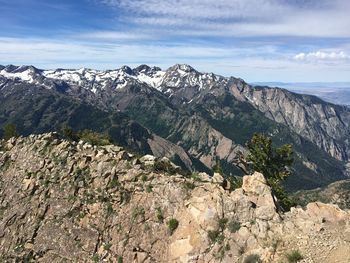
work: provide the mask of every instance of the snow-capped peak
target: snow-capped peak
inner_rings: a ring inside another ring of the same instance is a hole
[[[188,73],[191,72],[197,72],[194,68],[187,64],[175,64],[175,65],[169,68],[168,71],[180,71]]]
[[[190,93],[192,94],[204,89],[210,89],[218,83],[215,81],[225,81],[226,79],[220,76],[216,75],[212,73],[203,73],[199,72],[192,67],[186,64],[176,64],[168,69],[163,79],[162,88],[164,93],[169,94],[178,93],[176,92],[187,93],[183,90],[192,90]]]
[[[164,71],[157,67],[152,67],[152,68],[146,65],[141,65],[136,68],[133,71],[137,80],[159,90],[165,73]]]
[[[34,78],[36,74],[40,74],[40,70],[39,70],[32,66],[20,66],[18,67],[13,65],[9,65],[5,67],[0,71],[0,76],[7,78],[16,80],[16,79],[27,82],[31,83],[34,82]]]

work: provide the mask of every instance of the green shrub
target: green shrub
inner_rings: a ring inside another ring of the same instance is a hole
[[[192,182],[186,181],[184,184],[184,188],[187,190],[193,190],[195,188],[195,184]]]
[[[156,160],[153,167],[156,172],[166,172],[172,175],[176,174],[177,171],[175,167],[170,163],[166,161],[162,160]]]
[[[213,172],[218,173],[221,175],[225,174],[223,172],[223,170],[219,161],[220,160],[216,160],[216,164],[212,167]]]
[[[224,236],[220,230],[209,230],[207,233],[208,237],[212,244],[213,243],[218,242],[218,243],[222,243],[224,239]]]
[[[113,188],[117,188],[115,187],[120,186],[120,184],[117,177],[113,177],[111,181],[109,183],[108,188],[112,189]]]
[[[160,207],[158,207],[156,208],[157,214],[157,218],[160,223],[163,223],[164,221],[164,216],[162,211]]]
[[[104,247],[104,250],[109,251],[112,245],[111,243],[105,243],[103,247]]]
[[[68,140],[73,141],[77,141],[81,140],[85,142],[89,143],[93,145],[101,145],[99,146],[107,145],[112,143],[112,141],[109,135],[103,134],[86,129],[81,131],[75,132],[72,128],[68,127],[64,127],[62,130],[62,135]]]
[[[152,192],[153,186],[151,185],[147,185],[145,191],[146,189],[147,194],[148,193]]]
[[[240,222],[234,219],[232,219],[228,224],[228,228],[231,233],[235,233],[236,232],[240,229],[241,225]]]
[[[194,172],[191,174],[191,178],[195,181],[200,181],[200,177],[198,172]]]
[[[244,260],[243,263],[260,263],[261,261],[260,256],[256,254],[250,254],[252,255],[248,255]]]
[[[236,189],[241,188],[242,188],[243,180],[243,178],[241,177],[232,176],[228,175],[230,176],[224,176],[224,177],[230,184],[230,189],[228,190],[233,191]]]
[[[121,191],[121,195],[120,202],[122,204],[126,204],[130,202],[131,198],[131,193],[128,191],[124,189],[124,190]]]
[[[0,170],[5,171],[10,167],[11,163],[11,158],[9,156],[5,156],[2,166],[0,166]]]
[[[177,219],[173,218],[171,219],[167,222],[167,225],[170,232],[170,234],[174,234],[173,233],[178,227],[179,223]]]
[[[92,257],[92,261],[94,262],[98,262],[100,259],[98,254],[94,254]]]
[[[4,139],[7,140],[13,137],[18,137],[18,134],[16,130],[16,126],[13,124],[11,123],[7,123],[9,124],[4,125],[3,129]]]
[[[145,219],[145,211],[143,207],[137,207],[133,210],[132,215],[132,217],[133,219],[137,219],[139,216],[142,220],[143,222]]]
[[[78,135],[79,139],[89,143],[93,145],[106,145],[111,144],[111,140],[109,136],[104,134],[97,133],[90,130],[84,130],[78,133]]]
[[[226,227],[227,222],[228,224],[228,219],[226,218],[220,218],[218,221],[218,227],[223,231]]]
[[[66,126],[64,127],[63,127],[61,131],[62,131],[62,134],[65,139],[72,141],[78,141],[79,139],[77,133],[73,131],[73,129],[67,126]]]
[[[144,173],[141,177],[141,180],[144,182],[146,182],[148,179],[147,175],[145,174]]]
[[[289,263],[294,263],[299,261],[303,259],[303,257],[299,251],[298,250],[294,250],[289,253],[286,253],[286,257]]]
[[[114,210],[111,202],[107,202],[106,204],[107,216],[109,216],[113,214],[114,212]]]
[[[123,257],[122,256],[118,256],[118,260],[117,258],[118,263],[123,263]]]

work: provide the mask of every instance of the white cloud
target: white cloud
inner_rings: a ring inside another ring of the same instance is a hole
[[[298,61],[334,61],[349,60],[350,58],[350,56],[345,53],[344,51],[335,52],[315,51],[317,52],[301,53],[300,53],[294,56],[294,59]]]
[[[138,32],[129,32],[109,31],[95,31],[91,32],[77,35],[77,38],[85,39],[98,40],[107,41],[105,40],[116,41],[121,41],[140,40],[153,39],[155,38],[151,34],[147,34]]]
[[[34,38],[0,38],[0,64],[33,65],[40,68],[75,68],[86,67],[100,69],[112,69],[127,65],[133,67],[142,64],[146,64],[158,66],[164,69],[177,63],[184,63],[189,64],[201,71],[212,72],[223,75],[240,77],[250,82],[259,81],[349,81],[349,66],[340,63],[330,66],[326,64],[315,65],[311,63],[302,63],[291,59],[287,56],[279,56],[278,51],[272,46],[233,47],[235,46],[213,47],[202,43],[192,44],[187,43],[170,45],[135,43],[108,43],[88,41],[78,41],[71,38],[66,38],[62,41]]]
[[[105,4],[115,7],[118,15],[123,14],[123,19],[133,23],[142,28],[163,29],[168,29],[168,34],[189,35],[193,32],[198,36],[269,36],[324,37],[350,37],[350,21],[349,17],[350,7],[350,1],[344,0],[325,1],[327,0],[312,1],[260,0],[177,0],[103,0]]]

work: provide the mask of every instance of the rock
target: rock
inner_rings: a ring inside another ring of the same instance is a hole
[[[198,179],[203,182],[209,182],[211,181],[211,177],[206,173],[203,172],[199,173],[198,174]]]
[[[328,222],[338,222],[344,220],[350,216],[350,214],[349,213],[345,211],[340,209],[337,205],[328,204],[324,204],[319,202],[315,202],[313,203],[309,203],[306,208],[306,213],[312,218],[324,220]]]
[[[132,157],[133,156],[128,153],[124,151],[120,151],[119,153],[118,151],[117,157],[116,155],[117,160],[127,160],[127,161],[131,160]]]
[[[267,185],[265,177],[260,173],[256,172],[252,175],[243,177],[243,181],[242,188],[245,192],[251,193],[257,195],[269,193],[271,192],[268,186]]]
[[[212,182],[215,183],[222,185],[224,181],[225,180],[223,176],[218,173],[214,173],[213,177],[212,178]]]
[[[84,143],[82,146],[82,149],[86,150],[93,149],[93,146],[92,145],[88,143]]]
[[[7,150],[11,150],[15,145],[16,143],[16,139],[17,138],[13,137],[11,138],[7,141],[6,146],[5,146]]]
[[[97,152],[96,156],[94,157],[97,159],[101,159],[101,157],[102,157],[108,152],[104,149],[99,149]]]
[[[157,157],[155,157],[151,155],[145,155],[143,156],[139,159],[141,163],[145,165],[146,166],[154,166],[156,158]]]
[[[33,179],[24,179],[23,182],[23,190],[26,190],[30,191],[34,188],[35,184],[35,180]]]
[[[253,175],[249,176],[244,176],[243,179],[242,189],[251,197],[251,201],[257,205],[258,206],[260,206],[275,207],[275,206],[271,192],[271,188],[267,185],[266,179],[264,177],[261,173],[255,172]]]
[[[270,189],[261,173],[243,177],[243,187],[230,192],[224,189],[225,179],[217,173],[211,179],[206,173],[200,173],[193,179],[172,172],[177,167],[166,158],[158,160],[168,169],[154,171],[144,166],[153,166],[156,161],[155,156],[145,155],[139,161],[142,165],[137,164],[128,152],[112,146],[81,149],[85,143],[74,144],[60,139],[55,143],[49,144],[51,149],[43,154],[38,154],[48,143],[42,139],[53,137],[48,135],[37,135],[21,139],[21,143],[17,142],[0,159],[7,165],[0,168],[0,253],[4,262],[25,261],[29,258],[39,262],[56,262],[60,257],[76,262],[88,262],[92,260],[134,262],[202,262],[223,263],[240,262],[252,254],[258,254],[263,263],[285,261],[284,254],[298,248],[305,258],[304,262],[317,262],[324,257],[329,262],[330,253],[337,253],[347,260],[350,243],[349,233],[350,219],[349,213],[335,206],[312,202],[304,209],[295,207],[288,213],[277,214]]]

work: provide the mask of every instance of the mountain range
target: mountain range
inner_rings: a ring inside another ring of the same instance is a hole
[[[251,85],[239,78],[199,72],[190,66],[177,64],[165,70],[159,68],[142,65],[133,69],[127,66],[115,70],[69,69],[43,70],[30,66],[0,66],[0,127],[9,122],[16,124],[19,133],[24,135],[60,130],[65,126],[69,126],[76,130],[87,129],[107,133],[118,144],[140,154],[150,153],[156,156],[166,156],[186,170],[210,171],[218,159],[226,174],[243,175],[237,164],[237,153],[245,151],[245,144],[257,131],[271,136],[276,145],[292,143],[295,153],[295,161],[292,175],[285,183],[290,190],[316,188],[337,180],[346,179],[350,173],[350,108],[326,102],[315,96],[292,93],[285,89]]]

